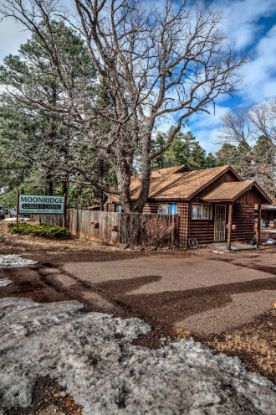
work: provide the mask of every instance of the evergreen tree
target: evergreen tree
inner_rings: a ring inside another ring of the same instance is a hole
[[[154,168],[158,167],[160,168],[164,167],[168,167],[180,165],[186,165],[192,169],[198,169],[210,167],[214,167],[219,165],[219,161],[216,156],[210,153],[207,156],[205,150],[201,147],[199,143],[191,132],[189,132],[184,134],[180,133],[176,136],[173,142],[168,150],[160,156],[154,160],[153,165]],[[161,147],[166,140],[165,134],[159,134],[156,138],[154,144],[155,148]]]
[[[92,183],[102,181],[107,172],[103,167],[99,153],[92,148],[85,136],[74,123],[71,116],[67,118],[69,97],[64,97],[64,91],[60,83],[60,77],[52,63],[50,53],[37,35],[33,34],[32,38],[21,46],[17,55],[10,55],[5,58],[4,63],[0,68],[0,84],[4,91],[1,96],[0,117],[0,174],[0,188],[4,186],[11,190],[20,187],[29,188],[28,183],[32,183],[36,185],[31,191],[37,191],[50,194],[57,192],[63,193],[68,192],[68,182],[75,182],[71,190],[75,193],[90,194],[89,199],[85,203],[85,197],[80,200],[85,205],[91,204],[91,194],[97,198],[100,192]],[[89,60],[87,50],[80,36],[61,22],[51,22],[51,31],[59,48],[59,53],[63,58],[64,68],[63,81],[74,85],[75,89],[82,93],[102,100],[105,98],[102,85],[96,83],[97,75]],[[42,27],[42,31],[47,35],[47,27]],[[95,129],[100,127],[95,121]],[[89,193],[84,189],[90,188]]]
[[[267,164],[271,165],[273,162],[273,157],[275,153],[275,148],[273,145],[272,140],[268,137],[262,135],[258,137],[254,146],[253,147],[253,151],[254,161],[259,164]]]

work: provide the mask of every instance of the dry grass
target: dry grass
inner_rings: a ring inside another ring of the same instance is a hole
[[[234,354],[239,356],[250,370],[260,372],[275,382],[276,382],[276,309],[274,308],[271,312],[255,323],[246,327],[218,336],[214,336],[206,342],[211,347],[220,352],[233,355]]]
[[[20,245],[24,245],[27,249],[41,250],[54,249],[58,250],[75,251],[81,251],[85,250],[87,251],[91,250],[96,251],[119,251],[120,249],[116,247],[111,245],[107,245],[95,240],[78,239],[73,237],[56,240],[40,237],[25,235],[19,235],[11,234],[9,231],[7,222],[0,222],[0,241],[12,246]]]
[[[276,302],[271,311],[264,316],[260,317],[257,321],[244,327],[225,333],[218,335],[213,335],[206,338],[202,337],[196,339],[204,343],[219,352],[234,356],[238,356],[243,361],[247,368],[251,371],[260,373],[276,383]],[[188,338],[194,336],[189,330],[182,326],[174,325],[173,330],[177,338]]]
[[[176,337],[181,338],[188,338],[192,336],[189,330],[188,330],[182,326],[177,326],[176,324],[173,328],[174,332],[176,335]]]

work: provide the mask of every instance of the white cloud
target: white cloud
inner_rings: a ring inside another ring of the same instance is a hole
[[[276,25],[271,28],[265,35],[262,35],[264,27],[258,22],[261,17],[271,17],[276,11],[276,0],[218,0],[213,2],[213,6],[218,9],[223,17],[222,22],[222,26],[225,33],[235,42],[236,51],[247,48],[252,49],[247,63],[242,67],[241,72],[243,79],[240,89],[238,92],[242,101],[241,105],[246,106],[250,106],[272,98],[276,98]],[[219,136],[222,123],[221,118],[225,112],[229,111],[230,107],[223,106],[226,97],[221,97],[217,100],[216,115],[199,114],[193,117],[191,121],[191,129],[195,134],[201,145],[208,151],[215,151],[218,147]]]
[[[217,139],[218,131],[217,129],[205,129],[197,131],[195,135],[197,140],[207,153],[212,152],[210,153],[215,153],[218,149]]]
[[[242,74],[244,78],[243,83],[243,91],[241,91],[243,97],[245,101],[252,101],[252,103],[257,103],[267,99],[271,99],[276,97],[276,69],[275,65],[276,59],[276,24],[258,43],[255,50],[255,54],[242,69]]]
[[[259,32],[262,27],[259,22],[260,17],[269,17],[272,13],[276,11],[276,4],[275,0],[218,0],[213,2],[214,7],[217,8],[222,16],[222,27],[227,36],[234,41],[237,49],[244,49],[250,45],[258,35]]]
[[[219,132],[221,128],[222,124],[222,118],[225,113],[230,110],[230,108],[216,105],[214,114],[213,108],[209,107],[210,114],[203,113],[195,115],[194,116],[191,121],[190,128],[195,135],[202,147],[208,152],[213,152],[217,150],[218,146],[219,136]]]
[[[6,19],[8,20],[3,20],[0,24],[0,62],[6,56],[11,53],[16,53],[18,47],[26,41],[29,37],[29,33],[25,31],[23,27],[19,24],[10,19]]]

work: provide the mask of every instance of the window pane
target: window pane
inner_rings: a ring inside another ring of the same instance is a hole
[[[193,204],[192,207],[192,219],[197,220],[208,220],[212,219],[212,206],[207,204]]]
[[[202,219],[209,219],[209,206],[207,205],[203,205],[203,214]]]
[[[197,219],[197,208],[194,204],[192,207],[192,219]]]
[[[166,203],[162,203],[158,204],[158,213],[161,214],[167,214],[168,206],[168,204]]]
[[[176,215],[177,213],[177,204],[175,203],[170,202],[172,203],[168,203],[168,214],[172,215]]]

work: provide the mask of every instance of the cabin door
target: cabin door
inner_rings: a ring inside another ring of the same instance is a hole
[[[226,233],[226,206],[217,204],[216,206],[215,204],[214,221],[214,241],[216,242],[225,241]]]

